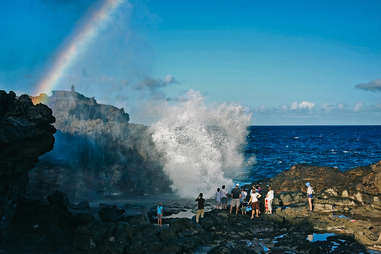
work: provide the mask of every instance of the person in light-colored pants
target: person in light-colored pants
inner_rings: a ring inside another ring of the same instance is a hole
[[[265,201],[266,201],[267,205],[266,212],[266,214],[272,214],[272,202],[274,198],[274,191],[273,191],[271,186],[268,186],[268,190]]]
[[[199,223],[199,221],[200,215],[202,219],[204,216],[204,209],[198,209],[196,213],[196,223]]]

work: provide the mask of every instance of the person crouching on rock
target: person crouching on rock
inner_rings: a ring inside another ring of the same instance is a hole
[[[236,215],[237,217],[240,205],[241,192],[239,188],[239,184],[237,183],[234,189],[232,190],[231,195],[232,197],[230,209],[230,213],[231,215],[234,205],[236,209]]]
[[[195,201],[199,202],[198,203],[198,209],[196,213],[196,223],[199,223],[199,221],[200,215],[202,219],[204,216],[204,211],[205,199],[203,197],[203,193],[200,193],[198,197],[197,197]]]
[[[157,207],[157,218],[158,224],[161,228],[162,224],[163,208],[163,206],[161,202],[160,202]]]
[[[306,183],[307,189],[307,195],[309,207],[309,211],[312,211],[313,209],[312,202],[313,194],[314,192],[312,187],[310,183],[308,182]]]
[[[252,191],[251,191],[249,203],[250,204],[252,205],[252,210],[251,219],[255,218],[254,217],[254,212],[256,217],[259,217],[259,208],[260,210],[259,204],[259,200],[258,200],[261,196],[258,191],[257,189],[256,191],[254,186]]]

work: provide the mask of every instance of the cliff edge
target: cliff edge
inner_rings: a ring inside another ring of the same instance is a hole
[[[25,192],[25,188],[28,181],[28,171],[33,168],[37,161],[39,156],[53,149],[55,128],[51,125],[56,121],[52,114],[52,110],[45,105],[41,104],[34,105],[28,95],[23,95],[18,98],[14,92],[5,93],[7,92],[0,90],[0,189],[0,234],[5,231],[14,213],[18,200]]]

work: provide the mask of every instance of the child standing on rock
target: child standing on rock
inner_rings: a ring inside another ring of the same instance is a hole
[[[309,211],[312,211],[313,209],[312,202],[313,194],[314,192],[312,187],[310,183],[308,182],[306,183],[307,189],[307,195],[309,207]]]
[[[157,216],[158,224],[161,228],[162,224],[163,208],[163,206],[161,202],[160,202],[157,207]]]

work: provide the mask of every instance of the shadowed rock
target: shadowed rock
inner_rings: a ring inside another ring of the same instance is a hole
[[[39,104],[34,106],[28,95],[23,95],[18,98],[14,92],[7,93],[4,91],[0,91],[0,233],[6,229],[14,213],[18,200],[25,192],[26,185],[28,181],[28,171],[33,168],[37,161],[39,156],[53,149],[55,128],[51,125],[56,120],[52,115],[52,111],[45,105]]]

